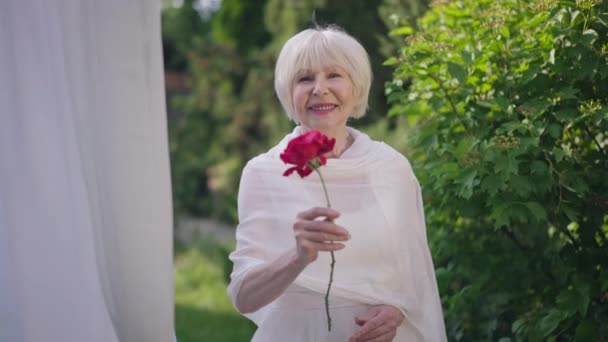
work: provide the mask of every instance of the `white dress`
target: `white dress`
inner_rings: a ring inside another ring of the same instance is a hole
[[[356,130],[349,128],[356,141],[337,159],[329,159],[321,171],[326,182],[332,207],[342,213],[335,222],[349,230],[351,238],[346,244],[346,248],[335,253],[336,261],[330,299],[330,314],[334,323],[330,334],[327,330],[324,298],[330,271],[330,253],[321,253],[316,261],[307,266],[282,296],[254,313],[245,315],[257,324],[258,329],[252,341],[259,342],[290,341],[298,342],[321,341],[346,341],[358,330],[353,317],[364,315],[371,306],[383,304],[396,306],[406,317],[394,341],[447,341],[432,260],[428,248],[419,185],[406,159],[395,150],[382,143],[372,141],[368,136]],[[288,167],[278,158],[288,141],[302,132],[299,126],[268,152],[251,160],[243,170],[239,192],[239,223],[236,234],[237,247],[230,257],[234,265],[228,292],[234,302],[243,280],[249,272],[274,260],[286,251],[295,247],[292,226],[297,213],[315,206],[323,206],[325,202],[322,186],[316,173],[302,179],[298,176],[283,177],[282,172]]]
[[[282,296],[277,299],[253,337],[252,342],[288,341],[327,342],[346,342],[360,327],[355,322],[354,317],[363,317],[371,307],[371,305],[333,296],[330,300],[330,313],[332,321],[332,329],[328,332],[327,325],[327,318],[324,303],[324,295],[293,284]],[[399,329],[393,342],[425,341],[406,321]]]

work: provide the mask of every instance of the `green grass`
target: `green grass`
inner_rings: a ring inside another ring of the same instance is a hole
[[[231,342],[250,341],[256,326],[234,310],[226,291],[231,265],[227,257],[232,247],[208,240],[201,240],[186,246],[182,245],[176,246],[175,261],[175,320],[178,342]]]

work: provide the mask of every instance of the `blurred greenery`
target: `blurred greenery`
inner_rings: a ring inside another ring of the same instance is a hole
[[[218,242],[210,239],[198,240],[176,246],[175,265],[175,322],[176,334],[179,342],[193,342],[208,341],[227,342],[250,341],[256,326],[234,310],[226,291],[228,278],[231,266],[227,259],[228,251],[232,249],[232,245]]]

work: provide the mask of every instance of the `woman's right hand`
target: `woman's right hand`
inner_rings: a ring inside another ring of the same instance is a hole
[[[298,260],[306,265],[316,260],[318,256],[318,252],[324,252],[342,250],[345,246],[342,242],[350,239],[350,235],[346,229],[337,225],[332,221],[340,215],[338,211],[328,208],[317,207],[302,212],[297,215],[297,219],[293,226],[297,252]]]

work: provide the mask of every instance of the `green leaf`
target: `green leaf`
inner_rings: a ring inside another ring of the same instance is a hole
[[[573,289],[563,289],[559,294],[556,299],[556,303],[560,310],[568,313],[568,315],[574,315],[577,311],[579,305],[580,297],[580,293]]]
[[[498,159],[494,167],[494,169],[496,173],[512,174],[517,174],[518,172],[518,166],[519,162],[511,155],[508,154],[502,158]]]
[[[476,145],[479,141],[479,140],[473,137],[469,136],[468,136],[463,139],[461,139],[456,148],[454,152],[454,154],[457,159],[463,159]]]
[[[510,219],[507,211],[508,207],[508,203],[502,203],[492,207],[490,215],[490,218],[494,220],[495,222],[494,228],[499,229],[503,226],[511,224],[510,223]]]
[[[390,33],[390,35],[396,36],[405,35],[411,35],[413,32],[413,28],[406,26],[392,30]]]
[[[466,77],[467,77],[465,69],[460,65],[452,62],[448,62],[448,71],[452,77],[457,78],[460,83],[464,83]]]
[[[554,113],[556,118],[559,120],[566,121],[570,121],[575,119],[579,117],[578,112],[575,110],[571,108],[565,108]]]
[[[601,290],[604,291],[608,290],[608,270],[606,269],[605,269],[601,271],[599,278]]]
[[[573,99],[577,99],[577,97],[580,92],[580,90],[572,87],[565,87],[558,91],[556,95],[562,100]]]
[[[578,303],[577,308],[582,317],[586,317],[590,302],[590,286],[588,282],[579,280],[575,281],[575,289],[578,296]]]
[[[527,322],[525,318],[521,318],[512,323],[511,332],[516,333],[517,333],[525,326]]]
[[[581,295],[581,296],[578,307],[579,312],[583,317],[586,316],[590,302],[590,299],[588,295]]]
[[[503,178],[496,174],[492,174],[482,178],[480,186],[482,190],[487,192],[492,195],[494,195],[500,191],[503,191],[507,186],[507,182],[505,182]]]
[[[476,170],[469,170],[463,175],[455,182],[462,185],[458,193],[462,197],[466,199],[470,198],[472,195],[473,189],[480,181],[476,180],[477,172]]]
[[[578,325],[575,332],[575,342],[581,342],[596,341],[596,336],[597,328],[593,322],[589,320],[585,320]]]
[[[583,44],[584,44],[588,47],[592,47],[594,42],[596,41],[598,37],[598,33],[594,30],[592,29],[588,29],[583,32]]]
[[[554,157],[557,162],[560,162],[563,158],[565,156],[565,152],[563,150],[556,148],[553,152]]]
[[[565,316],[563,312],[555,309],[551,309],[547,315],[542,318],[540,322],[538,327],[539,331],[543,338],[547,337],[557,328],[564,318]]]
[[[571,221],[574,222],[578,220],[579,214],[577,210],[569,206],[564,204],[561,208],[562,210]]]
[[[581,12],[577,10],[576,10],[572,12],[571,20],[570,21],[570,25],[571,27],[575,27],[577,24],[577,19],[584,20],[582,17]]]
[[[390,66],[394,65],[398,63],[398,59],[394,57],[391,57],[382,63],[384,64],[382,65],[386,66]]]
[[[530,183],[529,177],[526,177],[518,175],[511,175],[509,182],[509,186],[511,190],[519,195],[519,196],[524,197],[528,196],[533,189],[534,184]]]
[[[541,175],[546,175],[548,171],[548,164],[545,162],[536,160],[531,163],[531,170],[532,174]]]
[[[547,133],[548,131],[549,135],[555,139],[561,137],[562,133],[562,128],[560,125],[553,123],[551,123],[547,128]]]
[[[530,201],[532,202],[526,202],[525,204],[526,206],[530,211],[538,222],[542,222],[546,220],[547,216],[545,208],[542,206],[537,202]]]
[[[471,65],[475,58],[475,53],[468,51],[466,48],[461,51],[461,55],[466,65]]]

